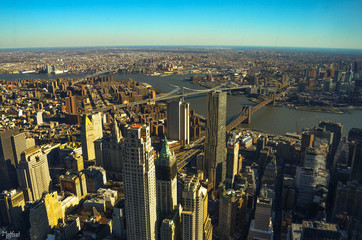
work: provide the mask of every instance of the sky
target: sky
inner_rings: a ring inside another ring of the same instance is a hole
[[[307,1],[292,0],[286,1],[262,0],[228,0],[218,1],[214,0],[188,1],[152,1],[130,1],[120,0],[112,1],[102,0],[72,1],[42,0],[34,1],[0,0],[0,48],[62,47],[97,46],[158,46],[162,45],[209,46],[254,46],[343,48],[362,49],[362,0],[319,0]]]

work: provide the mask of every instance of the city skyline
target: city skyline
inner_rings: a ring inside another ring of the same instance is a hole
[[[0,40],[0,48],[69,47],[120,46],[248,46],[281,47],[333,48],[362,49],[362,33],[359,29],[362,18],[359,12],[362,6],[361,1],[321,1],[317,2],[307,1],[290,2],[281,0],[272,2],[254,1],[237,2],[203,1],[194,2],[186,1],[170,3],[163,1],[151,2],[142,1],[132,2],[124,1],[120,2],[110,1],[102,2],[90,1],[78,1],[72,2],[56,1],[50,2],[44,1],[32,2],[20,1],[3,3],[2,8],[0,32],[3,37]]]

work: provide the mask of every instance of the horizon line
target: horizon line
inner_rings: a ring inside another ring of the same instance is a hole
[[[72,48],[150,48],[159,47],[182,48],[202,48],[206,47],[211,48],[233,48],[237,47],[258,48],[281,48],[304,49],[314,49],[337,50],[357,50],[362,51],[362,48],[353,48],[331,47],[316,47],[294,46],[269,46],[247,45],[189,45],[168,44],[164,45],[100,45],[78,46],[56,46],[34,47],[0,47],[0,50],[10,50],[33,49],[54,49],[59,48],[57,49]]]

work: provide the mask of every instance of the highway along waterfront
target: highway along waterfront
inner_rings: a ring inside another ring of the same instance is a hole
[[[284,134],[290,132],[300,131],[304,128],[317,126],[319,121],[328,120],[336,121],[342,123],[346,134],[352,127],[362,127],[362,110],[344,110],[344,114],[338,114],[319,112],[313,112],[296,110],[285,107],[280,107],[266,106],[261,109],[252,115],[251,122],[248,127],[278,134]],[[172,75],[163,77],[157,76],[151,76],[140,74],[115,74],[114,79],[124,79],[131,78],[137,81],[147,83],[160,90],[166,93],[175,89],[175,86],[201,90],[206,88],[199,85],[193,84],[185,79],[190,77],[190,75]],[[45,79],[68,78],[82,78],[88,74],[61,74],[57,75],[47,74],[1,74],[0,79],[5,79],[9,80],[18,79]],[[239,95],[229,95],[227,107],[227,122],[230,122],[240,111],[242,105],[255,105],[255,103],[250,101],[248,97]],[[196,111],[200,115],[206,116],[206,102],[207,98],[205,93],[205,95],[186,98],[186,101],[190,103],[190,107]]]

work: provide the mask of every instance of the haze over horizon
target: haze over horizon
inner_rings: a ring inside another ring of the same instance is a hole
[[[8,1],[2,3],[0,18],[1,23],[0,28],[0,48],[64,47],[125,46],[245,46],[331,48],[362,49],[362,32],[361,28],[362,16],[360,12],[362,8],[362,2],[358,0],[342,1],[333,0],[329,1],[258,1],[180,1],[176,2],[160,1],[74,1],[70,2],[62,1]]]

